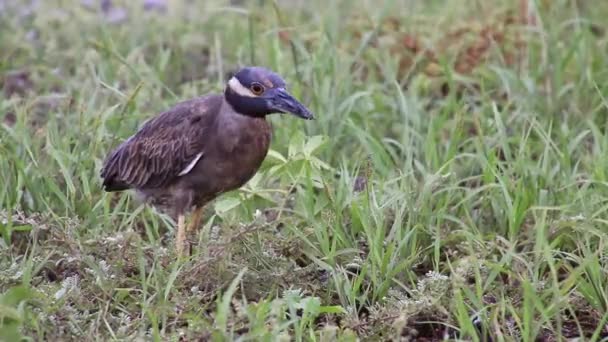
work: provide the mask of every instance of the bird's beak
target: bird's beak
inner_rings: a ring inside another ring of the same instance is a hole
[[[270,101],[270,105],[272,109],[282,113],[290,113],[298,117],[308,120],[314,119],[313,114],[302,104],[284,89],[281,88],[276,91],[275,95]]]

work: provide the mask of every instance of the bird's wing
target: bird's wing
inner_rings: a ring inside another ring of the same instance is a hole
[[[124,142],[109,155],[105,161],[101,173],[104,187],[106,191],[117,191],[132,188],[156,188],[164,186],[191,170],[204,154],[204,138],[205,132],[211,124],[221,105],[221,98],[217,96],[210,96],[180,103],[171,109],[160,114],[143,125],[137,133]]]

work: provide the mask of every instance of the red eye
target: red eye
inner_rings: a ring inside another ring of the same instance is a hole
[[[260,95],[264,92],[264,88],[261,84],[257,83],[253,83],[250,87],[251,91],[256,95]]]

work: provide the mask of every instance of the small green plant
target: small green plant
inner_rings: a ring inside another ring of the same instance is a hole
[[[0,340],[5,341],[24,341],[31,340],[23,333],[23,329],[31,318],[31,313],[29,312],[28,301],[33,300],[31,289],[25,286],[15,286],[0,295]]]

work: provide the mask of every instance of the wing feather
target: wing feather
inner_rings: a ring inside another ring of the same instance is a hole
[[[205,132],[211,124],[221,105],[221,97],[216,95],[183,102],[154,118],[143,125],[138,132],[120,145],[106,158],[101,174],[105,191],[118,191],[133,188],[156,188],[164,186],[175,180],[186,167],[192,168],[205,149]]]

